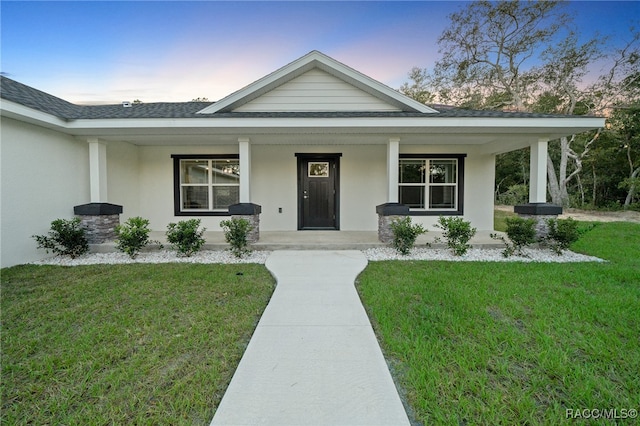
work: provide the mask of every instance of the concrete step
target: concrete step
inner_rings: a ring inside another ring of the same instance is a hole
[[[362,250],[388,246],[378,240],[377,232],[373,231],[262,231],[260,235],[260,240],[250,246],[256,250]],[[501,241],[490,238],[489,234],[496,231],[479,231],[471,241],[471,245],[476,248],[501,248],[505,246]],[[223,233],[207,231],[204,235],[206,242],[202,249],[207,250],[225,250],[229,248],[229,244],[225,242]],[[434,248],[446,248],[446,244],[442,242],[433,242],[438,238],[442,239],[442,232],[431,231],[417,238],[416,247],[424,246],[428,243]],[[91,251],[95,253],[107,253],[116,251],[115,242],[107,242],[99,245],[91,245]],[[163,232],[155,231],[150,233],[151,240],[158,241],[166,247],[170,246]],[[159,249],[159,244],[155,242],[150,244],[145,250],[155,250]],[[503,233],[495,232],[502,235]]]

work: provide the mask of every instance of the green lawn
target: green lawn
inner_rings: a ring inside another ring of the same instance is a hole
[[[613,223],[596,225],[572,247],[577,251],[605,258],[609,263],[556,264],[396,261],[371,263],[357,281],[359,290],[389,360],[418,421],[429,424],[556,424],[565,422],[565,409],[639,409],[640,385],[640,224]],[[1,423],[6,425],[37,424],[208,424],[275,285],[263,265],[132,264],[75,267],[21,266],[1,270],[2,347]]]
[[[388,359],[392,361],[397,378],[418,420],[426,424],[522,424],[539,425],[566,422],[566,409],[639,409],[640,372],[640,224],[606,223],[591,229],[573,246],[573,250],[607,259],[608,263],[551,264],[400,261],[372,262],[358,279],[358,288]]]
[[[494,212],[494,230],[504,232],[507,230],[506,218],[513,217],[517,216],[517,214],[511,211],[511,212],[495,209]]]
[[[173,264],[151,265],[134,264],[73,267],[21,266],[3,269],[1,278],[2,342],[1,424],[10,425],[78,425],[135,424],[208,425],[274,287],[274,280],[262,265],[211,265]]]

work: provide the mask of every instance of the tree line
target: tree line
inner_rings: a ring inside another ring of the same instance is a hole
[[[449,24],[438,39],[440,57],[431,69],[415,67],[408,74],[409,81],[400,86],[401,92],[425,104],[444,104],[464,108],[569,115],[596,115],[606,117],[606,128],[549,141],[548,190],[552,203],[566,207],[608,207],[640,208],[640,30],[631,26],[626,40],[615,39],[604,34],[588,37],[575,24],[563,1],[474,1],[449,16]],[[520,203],[528,201],[529,153],[526,149],[498,155],[496,161],[496,200]]]

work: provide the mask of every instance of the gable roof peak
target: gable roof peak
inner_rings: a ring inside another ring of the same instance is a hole
[[[438,111],[414,100],[387,86],[332,58],[317,50],[312,51],[275,71],[222,99],[198,113],[207,114],[230,112],[250,102],[315,68],[319,69],[370,95],[383,101],[403,112],[438,113]]]

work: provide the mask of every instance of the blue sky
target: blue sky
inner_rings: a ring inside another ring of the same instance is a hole
[[[200,96],[217,100],[243,87],[312,50],[318,50],[396,89],[405,81],[412,66],[430,67],[438,57],[437,38],[448,24],[447,16],[467,4],[459,1],[372,1],[350,2],[310,1],[287,2],[203,1],[70,1],[2,1],[0,5],[1,21],[1,71],[8,77],[76,103],[118,103],[124,100],[140,99],[144,102],[167,101],[187,101]],[[613,40],[623,40],[632,22],[640,21],[640,1],[571,1],[568,6],[581,32],[587,36],[597,33],[611,36]]]

